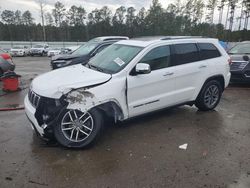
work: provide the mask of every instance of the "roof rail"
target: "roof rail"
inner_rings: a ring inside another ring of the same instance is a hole
[[[200,38],[207,38],[209,37],[199,36],[167,36],[163,38],[160,39],[163,40],[170,40],[181,39],[185,39]]]

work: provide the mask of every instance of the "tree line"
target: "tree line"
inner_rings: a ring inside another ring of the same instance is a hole
[[[19,10],[14,11],[10,10],[4,10],[1,12],[0,31],[0,40],[10,41],[86,41],[96,36],[115,35],[123,35],[131,37],[155,35],[190,35],[216,37],[222,40],[229,41],[235,41],[250,40],[250,31],[248,28],[250,13],[250,0],[187,0],[184,2],[180,0],[175,0],[175,3],[169,4],[167,8],[163,8],[158,0],[153,0],[148,10],[143,7],[138,11],[133,7],[127,7],[121,6],[113,13],[106,5],[99,9],[95,9],[87,13],[83,6],[72,6],[67,10],[64,4],[59,1],[55,3],[52,11],[45,11],[46,4],[44,0],[39,0],[40,10],[40,14],[42,19],[42,23],[36,23],[29,9],[23,13]],[[218,9],[219,15],[215,14]],[[237,17],[236,12],[240,13]]]

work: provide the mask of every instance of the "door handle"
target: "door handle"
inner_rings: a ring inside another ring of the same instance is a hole
[[[205,68],[207,67],[207,65],[202,65],[198,67],[200,68],[198,69]]]
[[[164,76],[169,76],[175,74],[172,72],[168,72],[163,75]]]

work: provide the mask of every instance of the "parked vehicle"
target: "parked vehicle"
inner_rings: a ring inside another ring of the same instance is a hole
[[[49,50],[48,51],[47,56],[50,57],[61,54],[62,49],[60,48],[53,48]]]
[[[52,69],[55,69],[72,65],[79,64],[85,64],[93,57],[98,53],[107,47],[116,42],[120,40],[127,40],[128,38],[129,37],[113,36],[109,36],[107,37],[98,37],[91,40],[74,51],[71,54],[58,56],[54,57],[51,61],[51,65]]]
[[[38,44],[34,46],[30,49],[30,54],[31,56],[38,55],[42,56],[47,55],[47,53],[49,49],[49,48],[48,44]]]
[[[11,48],[11,52],[10,50],[11,56],[25,56],[29,55],[30,50],[29,49],[27,46],[13,46],[15,47]]]
[[[84,66],[80,64],[49,72],[34,79],[31,85],[29,93],[25,99],[25,107],[27,116],[30,120],[35,130],[43,137],[48,138],[53,135],[61,145],[68,147],[79,148],[85,147],[93,143],[99,136],[104,123],[105,117],[112,118],[115,122],[122,121],[147,113],[173,106],[186,104],[191,105],[196,105],[200,110],[205,111],[214,109],[218,104],[225,87],[227,87],[230,79],[230,75],[229,66],[230,58],[217,39],[205,38],[179,37],[161,37],[159,38],[142,38],[130,40],[122,40],[108,47],[92,59]]]
[[[2,50],[0,50],[0,76],[4,75],[2,74],[8,71],[14,71],[15,69],[15,65],[12,60],[12,56],[11,58],[10,54],[7,53]]]
[[[232,61],[232,63],[230,67],[231,75],[232,73],[231,80],[233,82],[246,82],[250,83],[250,41],[247,41],[239,43],[229,50],[228,52],[231,57]]]
[[[61,54],[70,54],[74,51],[80,47],[81,46],[69,46],[71,47],[66,47],[61,50]]]

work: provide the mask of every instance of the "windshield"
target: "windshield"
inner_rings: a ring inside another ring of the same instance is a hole
[[[88,54],[99,45],[99,43],[95,43],[89,42],[85,44],[80,47],[71,54],[78,55],[86,55]]]
[[[230,50],[229,49],[229,54],[250,54],[250,43],[243,43],[239,44],[235,46]]]
[[[113,44],[101,52],[90,61],[89,64],[90,67],[93,67],[104,72],[111,73],[111,74],[116,73],[123,69],[142,49],[142,47],[132,46],[117,44]]]
[[[35,45],[34,48],[43,48],[43,45]]]

